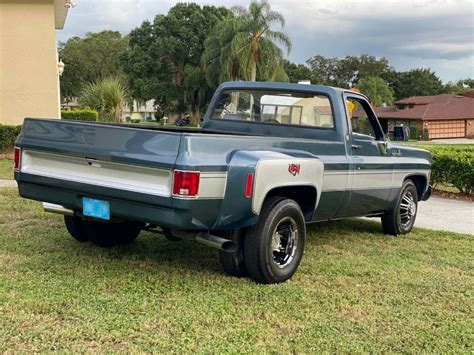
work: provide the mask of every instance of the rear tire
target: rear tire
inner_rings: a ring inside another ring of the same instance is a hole
[[[83,222],[83,220],[79,218],[70,216],[64,216],[64,221],[67,229],[70,235],[75,239],[80,242],[87,242],[88,238],[84,231]]]
[[[413,228],[415,222],[418,209],[418,196],[416,187],[411,180],[406,180],[403,185],[395,207],[391,210],[385,213],[381,218],[383,230],[385,234],[396,236],[409,233]]]
[[[245,265],[250,276],[257,282],[266,284],[283,282],[291,278],[296,271],[301,261],[304,249],[306,232],[304,217],[300,206],[293,200],[280,197],[273,197],[264,202],[260,215],[256,224],[250,229],[244,245],[244,255]]]
[[[141,230],[141,224],[133,222],[113,223],[105,223],[88,221],[84,221],[84,230],[90,242],[98,246],[107,248],[119,245],[127,245],[133,243],[138,236]]]
[[[237,230],[227,231],[222,233],[221,237],[235,242],[238,244],[238,248],[235,252],[229,253],[230,252],[219,251],[220,259],[226,273],[232,276],[239,277],[243,277],[248,275],[244,260],[244,245],[245,239],[248,233],[248,229],[235,229]]]

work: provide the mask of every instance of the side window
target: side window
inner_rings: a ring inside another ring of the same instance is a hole
[[[378,122],[376,118],[367,106],[368,104],[364,101],[358,98],[352,97],[346,97],[346,101],[347,111],[349,116],[349,120],[352,128],[352,133],[358,135],[363,135],[372,137],[375,139],[383,139],[382,135],[378,126]]]

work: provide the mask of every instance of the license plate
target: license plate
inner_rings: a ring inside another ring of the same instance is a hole
[[[104,201],[85,197],[82,198],[83,206],[83,216],[98,218],[106,220],[110,220],[110,205],[108,201]]]

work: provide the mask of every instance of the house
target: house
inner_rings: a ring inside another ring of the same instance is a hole
[[[133,120],[143,120],[141,121],[150,120],[155,120],[155,114],[157,111],[155,104],[155,100],[149,100],[145,102],[140,102],[137,100],[132,100],[131,105],[128,103],[126,104],[123,111],[123,116],[124,120],[128,121]]]
[[[56,38],[55,30],[63,28],[69,9],[72,5],[71,0],[0,0],[0,124],[9,124],[13,125],[22,124],[24,117],[55,118],[60,118],[59,77],[59,71]]]
[[[396,102],[394,107],[379,107],[375,108],[375,112],[380,121],[382,127],[386,133],[391,132],[396,125],[408,126],[412,130],[416,127],[421,136],[424,129],[428,129],[430,139],[472,137],[474,137],[474,92],[471,90],[467,90],[464,95],[444,94],[433,96],[416,96],[401,100]]]

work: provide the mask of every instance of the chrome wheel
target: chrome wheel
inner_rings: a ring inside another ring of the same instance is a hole
[[[417,207],[415,198],[410,190],[407,190],[402,197],[400,204],[400,222],[404,228],[408,227],[413,221],[416,215]]]
[[[290,217],[284,217],[277,225],[272,235],[272,248],[273,262],[278,268],[283,268],[292,262],[298,246],[298,232],[297,225],[294,219]]]

